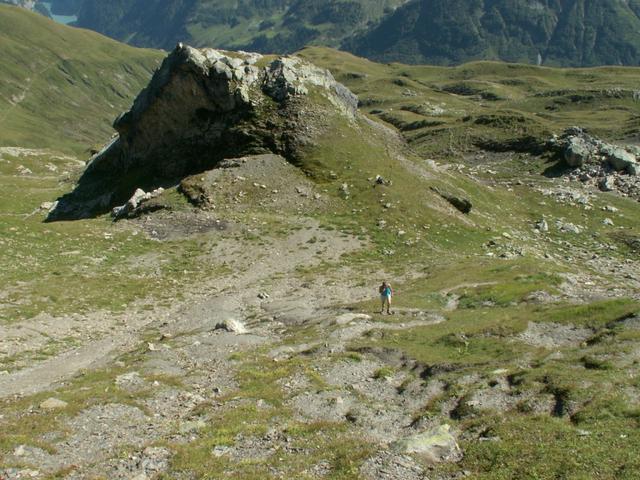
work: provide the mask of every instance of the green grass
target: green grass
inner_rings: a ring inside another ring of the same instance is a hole
[[[467,468],[474,472],[471,478],[480,479],[505,480],[515,478],[542,479],[577,479],[630,480],[636,477],[640,463],[635,453],[640,446],[640,437],[637,432],[638,420],[617,418],[598,421],[589,425],[587,435],[580,435],[577,428],[564,420],[546,416],[510,415],[505,417],[483,418],[482,424],[491,423],[489,435],[500,438],[498,442],[462,442],[466,457],[458,468]]]

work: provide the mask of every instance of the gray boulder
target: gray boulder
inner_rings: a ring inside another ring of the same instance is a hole
[[[606,145],[601,148],[600,152],[613,169],[617,171],[627,171],[632,170],[636,171],[637,167],[637,163],[636,156],[624,149],[613,145]]]
[[[575,168],[580,167],[590,160],[593,156],[595,152],[593,146],[582,137],[576,136],[572,137],[569,137],[564,153],[564,159],[568,166]]]

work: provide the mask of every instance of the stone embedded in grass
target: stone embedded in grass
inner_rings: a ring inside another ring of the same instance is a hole
[[[417,454],[434,463],[445,462],[456,462],[461,460],[463,456],[462,451],[457,443],[456,439],[450,431],[451,428],[447,423],[438,427],[423,433],[401,439],[393,443],[393,448],[397,451],[403,453],[412,453]]]
[[[347,313],[339,316],[335,318],[335,324],[340,325],[345,325],[350,323],[356,320],[361,320],[366,321],[371,320],[372,316],[365,314],[359,314]]]
[[[599,182],[598,186],[601,191],[607,192],[615,190],[615,178],[610,175],[605,177]]]
[[[249,332],[243,323],[233,318],[229,318],[221,322],[218,322],[215,327],[215,330],[224,330],[228,332],[239,334],[245,334]]]
[[[544,219],[542,219],[536,223],[535,228],[537,230],[541,232],[547,232],[549,231],[549,227],[547,221]]]
[[[68,403],[53,397],[52,397],[40,403],[40,409],[47,410],[54,410],[63,409],[67,407]]]

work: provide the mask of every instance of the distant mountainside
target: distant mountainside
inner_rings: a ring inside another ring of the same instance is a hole
[[[54,15],[72,15],[77,26],[91,29],[136,46],[172,49],[178,41],[200,46],[257,51],[264,53],[290,53],[309,45],[322,45],[341,48],[374,60],[447,65],[482,59],[560,66],[640,65],[640,0],[220,0],[216,1],[198,0],[54,0],[47,2],[28,0],[0,0]]]
[[[197,46],[210,46],[218,48],[239,49],[267,52],[290,53],[310,44],[320,44],[330,46],[339,46],[343,39],[357,32],[365,32],[378,23],[383,17],[391,14],[397,6],[404,4],[407,0],[226,0],[213,2],[201,0],[119,0],[107,2],[100,0],[85,0],[79,14],[78,25],[99,31],[120,40],[139,46],[151,46],[169,49],[173,48],[177,41],[184,41]]]
[[[101,141],[112,132],[111,124],[114,117],[128,106],[139,91],[148,81],[163,56],[159,51],[132,48],[90,31],[67,28],[41,16],[15,7],[0,5],[0,48],[2,52],[2,67],[0,71],[0,145],[17,145],[70,151],[82,144],[85,148]]]
[[[417,0],[408,3],[367,33],[347,42],[347,48],[355,53],[378,60],[417,63],[453,64],[478,59],[496,59],[519,62],[569,66],[620,65],[638,65],[640,61],[640,0],[445,0]]]

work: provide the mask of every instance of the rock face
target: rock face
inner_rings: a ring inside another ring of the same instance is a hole
[[[272,149],[281,154],[291,148],[284,128],[273,114],[275,110],[286,107],[287,102],[307,95],[312,87],[318,87],[327,100],[345,115],[354,115],[357,107],[357,98],[344,87],[337,83],[329,72],[318,68],[295,57],[282,57],[260,66],[266,59],[259,54],[227,53],[212,49],[196,49],[179,44],[163,63],[149,85],[136,99],[131,110],[118,117],[114,125],[120,136],[107,150],[93,159],[88,170],[130,169],[146,165],[162,176],[182,175],[212,166],[224,156],[236,156],[248,149],[263,153]]]
[[[332,116],[352,118],[356,115],[358,99],[347,88],[336,82],[331,73],[296,57],[283,57],[272,59],[253,53],[197,49],[180,44],[167,57],[146,88],[139,94],[130,110],[117,118],[114,124],[118,134],[104,149],[92,158],[75,192],[62,200],[50,216],[50,220],[88,216],[91,211],[102,210],[127,201],[135,188],[127,191],[117,186],[125,183],[148,191],[188,175],[213,168],[223,159],[263,153],[277,153],[296,164],[302,146],[313,142],[313,137]],[[113,180],[110,188],[104,188],[105,178]]]

